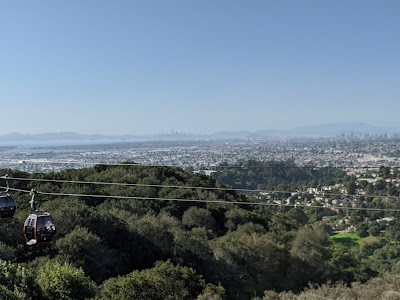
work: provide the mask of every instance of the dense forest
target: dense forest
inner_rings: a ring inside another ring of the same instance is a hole
[[[382,213],[379,217],[392,216],[393,222],[384,225],[364,221],[376,217],[376,212],[356,211],[347,216],[345,211],[335,212],[336,217],[349,219],[359,231],[375,239],[356,246],[335,242],[332,238],[332,227],[315,214],[325,215],[323,209],[245,204],[254,200],[231,190],[224,190],[223,177],[216,179],[205,175],[190,173],[178,168],[141,166],[112,166],[98,165],[92,168],[71,169],[56,173],[40,173],[30,174],[8,169],[0,171],[0,175],[7,174],[12,178],[41,180],[10,180],[11,193],[17,204],[18,210],[14,217],[0,219],[0,299],[7,299],[330,299],[372,299],[364,295],[374,295],[375,300],[384,294],[389,300],[400,296],[400,285],[396,274],[400,274],[399,214],[395,211]],[[38,191],[35,200],[40,208],[50,213],[56,222],[57,234],[52,242],[30,246],[26,245],[22,232],[24,221],[30,212],[30,189]],[[350,184],[352,179],[343,173],[332,170],[314,172],[307,169],[285,168],[296,174],[271,175],[285,180],[273,184],[303,185],[315,181],[319,184],[341,181]],[[255,173],[245,180],[253,187],[260,174]],[[270,187],[268,176],[264,179],[263,187]]]
[[[247,162],[234,166],[222,165],[217,168],[219,172],[213,173],[213,177],[224,183],[237,188],[250,189],[261,189],[294,190],[303,186],[314,187],[322,185],[333,185],[345,176],[345,172],[340,169],[332,167],[317,168],[313,167],[300,167],[292,162],[282,161],[269,161],[263,162],[251,160]]]

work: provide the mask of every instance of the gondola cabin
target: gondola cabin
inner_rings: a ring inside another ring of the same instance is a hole
[[[0,197],[0,216],[1,218],[12,217],[14,216],[16,209],[16,204],[11,195],[7,194],[1,194]]]
[[[47,242],[51,242],[56,232],[54,221],[50,214],[46,212],[38,211],[37,212],[28,216],[24,224],[24,235],[28,245],[31,245],[39,243]]]

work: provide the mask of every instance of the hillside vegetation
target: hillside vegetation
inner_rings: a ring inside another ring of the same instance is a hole
[[[35,199],[40,202],[40,208],[49,211],[56,221],[57,233],[53,242],[46,245],[26,246],[22,233],[23,223],[29,212],[29,194],[21,192],[12,193],[18,205],[18,211],[13,219],[0,219],[0,298],[5,299],[247,299],[254,297],[269,299],[289,299],[299,292],[310,293],[309,284],[343,283],[335,287],[323,286],[318,293],[324,293],[328,289],[348,290],[347,286],[354,282],[360,282],[375,288],[368,280],[380,274],[400,272],[398,245],[393,239],[388,244],[384,237],[363,247],[353,248],[331,242],[331,227],[325,223],[314,221],[315,210],[299,208],[279,208],[261,205],[228,204],[146,199],[115,199],[110,196],[131,196],[148,198],[204,200],[253,201],[233,191],[178,188],[173,186],[218,188],[225,187],[222,183],[208,176],[189,173],[177,168],[136,166],[98,166],[93,168],[65,170],[57,173],[31,174],[10,170],[0,170],[0,174],[7,174],[11,177],[116,183],[142,184],[139,186],[128,186],[10,180],[12,188],[24,190],[34,189],[40,192]],[[41,194],[46,192],[95,196],[52,196]],[[392,292],[400,292],[396,284]],[[392,277],[387,277],[387,282],[392,282]]]

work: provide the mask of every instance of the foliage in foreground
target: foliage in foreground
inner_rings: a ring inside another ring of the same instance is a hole
[[[124,276],[110,279],[103,284],[98,300],[124,300],[133,299],[144,300],[148,299],[161,300],[169,300],[178,299],[185,300],[196,299],[197,296],[207,293],[221,299],[224,295],[224,288],[211,285],[206,285],[204,279],[197,275],[193,269],[180,266],[174,266],[170,261],[157,263],[154,268],[146,270],[133,272]]]
[[[37,300],[42,299],[42,290],[36,282],[34,276],[25,268],[20,265],[11,263],[6,261],[0,260],[0,299],[19,300]]]
[[[376,212],[353,212],[348,219],[357,227],[367,226],[368,231],[375,232],[374,240],[349,247],[345,245],[332,243],[330,227],[319,221],[327,210],[322,208],[283,208],[230,204],[120,199],[97,197],[54,197],[39,195],[38,200],[43,200],[40,207],[50,212],[56,220],[57,235],[50,245],[25,246],[21,231],[23,222],[29,212],[29,194],[14,193],[18,208],[14,219],[0,219],[0,259],[10,261],[1,269],[0,296],[4,299],[74,299],[94,297],[101,299],[196,299],[219,299],[225,296],[230,299],[247,299],[263,295],[265,290],[276,290],[275,296],[284,291],[299,293],[311,283],[320,285],[338,282],[349,285],[353,282],[365,282],[377,274],[400,273],[400,245],[397,241],[400,224],[397,220],[388,226],[371,230],[376,224],[363,223],[363,219],[376,220]],[[97,166],[89,169],[69,170],[47,174],[28,174],[6,169],[1,173],[16,177],[88,181],[114,182],[136,184],[125,187],[109,185],[15,181],[13,187],[25,190],[35,189],[42,192],[170,198],[222,200],[229,201],[254,201],[234,192],[215,189],[224,185],[212,178],[204,175],[188,173],[180,169],[160,167]],[[182,186],[186,188],[157,187],[153,185]],[[213,188],[209,190],[187,188],[193,186]],[[331,217],[337,213],[328,211]],[[295,295],[288,292],[281,295]],[[344,219],[344,214],[336,217]],[[76,286],[80,286],[78,296]]]
[[[67,300],[82,300],[94,297],[96,294],[96,284],[86,276],[82,269],[75,268],[68,264],[61,264],[55,260],[55,262],[49,261],[38,270],[37,281],[43,291],[45,296],[50,300],[64,299]]]
[[[292,292],[283,292],[279,293],[272,291],[266,291],[263,298],[255,298],[252,300],[337,300],[341,299],[350,300],[356,300],[360,299],[367,300],[395,300],[400,299],[400,275],[388,275],[383,277],[374,278],[363,284],[357,283],[353,283],[351,287],[339,283],[333,285],[325,284],[319,287],[309,287],[299,294],[295,294]]]

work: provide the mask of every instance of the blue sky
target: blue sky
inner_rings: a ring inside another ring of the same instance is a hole
[[[400,1],[372,1],[364,0],[334,1],[282,0],[276,1],[196,0],[141,1],[127,0],[104,1],[100,0],[26,1],[0,1],[0,103],[2,107],[0,135],[12,132],[33,133],[70,131],[84,133],[125,134],[146,134],[176,131],[196,133],[209,133],[222,130],[244,130],[287,129],[305,125],[347,122],[364,122],[381,126],[400,127],[400,34]]]

